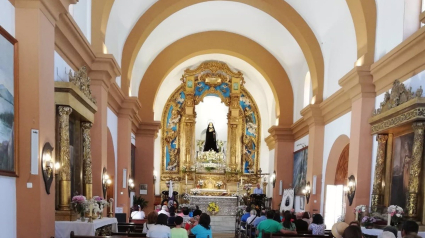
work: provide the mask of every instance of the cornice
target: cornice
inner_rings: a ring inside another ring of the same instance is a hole
[[[324,125],[324,123],[321,109],[319,104],[309,104],[303,109],[300,112],[303,117],[303,119],[307,124],[310,127]]]
[[[137,113],[132,119],[132,131],[135,135],[137,132],[137,131],[139,128],[142,121],[139,115]]]
[[[114,58],[111,54],[97,54],[95,59],[91,66],[92,66],[89,75],[94,85],[95,84],[100,84],[107,90],[109,90],[110,86],[115,84],[116,77],[121,76],[121,71],[117,63]]]
[[[409,78],[425,69],[425,27],[423,27],[413,34],[376,62],[371,67],[371,73],[373,76],[373,82],[375,85],[375,90],[377,94],[381,94],[391,88],[392,84],[395,79],[399,79],[403,81]],[[424,16],[422,12],[421,16]]]
[[[351,107],[352,103],[350,98],[348,94],[341,88],[321,103],[320,102],[320,107],[323,118],[324,124],[328,124],[329,123],[350,111],[351,111]]]
[[[291,128],[280,126],[272,126],[272,127],[268,129],[268,131],[270,134],[266,139],[265,137],[265,141],[270,151],[271,150],[275,148],[275,146],[276,142],[280,142],[287,141],[292,142],[294,141],[294,137]]]
[[[292,131],[294,136],[294,140],[297,140],[309,134],[309,127],[305,120],[302,118],[301,118],[298,120],[293,124],[291,126]]]
[[[47,18],[54,26],[59,19],[60,15],[68,12],[69,5],[71,4],[75,4],[79,1],[77,0],[53,0],[55,1],[49,0],[11,0],[10,2],[13,4],[15,8],[39,8]]]
[[[425,24],[425,11],[424,11],[420,14],[419,18],[421,22],[421,23]]]
[[[118,114],[119,116],[123,116],[128,117],[133,121],[133,117],[134,117],[139,114],[138,113],[142,106],[137,97],[126,97],[122,103],[121,107]]]
[[[375,93],[375,87],[373,83],[372,75],[370,73],[369,66],[365,65],[366,66],[356,66],[339,80],[339,84],[344,90],[344,92],[348,94],[352,101],[354,101],[360,98],[374,98],[376,94]]]
[[[161,127],[161,123],[158,121],[153,121],[151,122],[141,122],[137,131],[136,132],[136,136],[152,137],[156,138],[158,132]]]
[[[125,95],[124,94],[115,81],[109,86],[108,95],[108,106],[113,110],[116,115],[118,115],[121,108],[122,104],[125,99]]]

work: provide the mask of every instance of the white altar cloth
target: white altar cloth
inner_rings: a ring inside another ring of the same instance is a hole
[[[369,235],[379,236],[383,231],[382,229],[366,229],[365,227],[361,227],[362,233]],[[418,236],[425,237],[425,232],[418,232]],[[400,238],[402,237],[401,234],[400,230],[397,237]]]
[[[117,226],[118,222],[116,218],[105,218],[93,220],[93,223],[87,223],[87,217],[85,222],[77,221],[55,221],[55,238],[70,238],[70,232],[73,231],[75,235],[81,235],[94,236],[96,229],[108,225],[112,225],[112,232],[117,232]]]
[[[227,193],[227,190],[223,189],[200,189],[194,188],[189,190],[192,192],[196,192],[207,193]]]

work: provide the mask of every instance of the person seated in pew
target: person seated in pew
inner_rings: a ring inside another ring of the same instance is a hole
[[[245,212],[242,216],[241,218],[241,222],[247,222],[248,217],[250,217],[251,207],[249,206],[247,206],[245,210]]]
[[[175,213],[175,209],[174,207],[170,207],[169,212],[170,216],[168,218],[168,224],[170,224],[174,225],[175,217],[176,219]]]
[[[360,224],[360,222],[358,221],[351,221],[349,224],[349,226],[356,226],[361,227]]]
[[[171,234],[171,230],[169,226],[167,226],[168,216],[164,214],[159,214],[157,220],[156,224],[149,228],[149,229],[147,232],[147,237],[158,238],[170,238]]]
[[[190,230],[191,229],[195,226],[198,225],[198,222],[200,218],[200,216],[202,213],[202,211],[198,209],[193,212],[193,217],[187,224],[186,222],[185,228],[186,230]]]
[[[255,219],[255,221],[253,223],[254,227],[257,227],[259,223],[267,219],[266,215],[266,211],[264,210],[261,211],[261,216]]]
[[[289,231],[293,231],[296,232],[292,234],[297,234],[296,230],[296,226],[292,221],[292,216],[291,212],[285,212],[284,216],[284,220],[282,224],[283,225],[283,229]]]
[[[309,224],[307,222],[302,219],[303,213],[300,212],[296,214],[296,218],[293,223],[295,224],[297,232],[303,231],[307,231],[309,226]]]
[[[403,224],[401,234],[403,238],[409,235],[416,236],[419,230],[419,228],[418,224],[414,221],[410,220],[406,220]]]
[[[138,205],[131,214],[130,217],[131,215],[131,219],[145,219],[145,214],[142,210],[140,205]]]
[[[262,234],[263,232],[268,233],[276,233],[280,231],[281,233],[286,234],[296,234],[298,233],[294,230],[295,231],[285,230],[282,225],[282,224],[274,220],[275,212],[276,211],[271,210],[266,213],[267,219],[259,223],[257,227],[256,233],[258,237],[258,238],[262,238]]]
[[[398,229],[393,226],[387,226],[383,228],[384,233],[386,231],[393,233],[395,237],[397,237]]]
[[[316,214],[313,218],[313,220],[309,227],[307,228],[310,230],[312,230],[312,235],[324,235],[326,226],[323,223],[323,218],[321,214]]]
[[[171,229],[171,238],[188,238],[188,232],[186,229],[182,228],[183,220],[183,218],[179,216],[178,216],[174,218],[174,223],[176,226],[175,228]]]
[[[189,234],[192,234],[196,236],[196,238],[213,238],[210,223],[211,221],[210,216],[205,213],[202,213],[199,219],[199,224],[194,227],[190,230]]]
[[[257,218],[257,214],[256,210],[252,209],[250,213],[250,217],[248,217],[246,224],[249,225],[253,225],[253,221]]]
[[[189,215],[189,209],[187,207],[183,207],[182,211],[183,215],[182,217],[183,219],[183,224],[185,225],[191,218]]]
[[[302,218],[302,219],[308,223],[310,225],[311,224],[311,220],[309,212],[304,212]]]
[[[156,224],[158,216],[158,213],[155,211],[153,211],[149,213],[147,217],[147,223],[146,221],[143,225],[143,229],[142,233],[146,234],[150,228]]]
[[[158,212],[158,216],[160,214],[164,214],[168,216],[170,216],[170,214],[169,214],[167,205],[163,205],[161,211]]]
[[[345,238],[364,238],[361,230],[360,227],[356,226],[348,226],[344,231],[342,234],[342,237]]]

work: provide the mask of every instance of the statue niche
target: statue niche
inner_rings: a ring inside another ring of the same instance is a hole
[[[216,152],[218,152],[216,137],[216,132],[214,126],[212,122],[210,122],[207,128],[206,132],[206,136],[205,143],[203,151],[208,151],[212,150]]]

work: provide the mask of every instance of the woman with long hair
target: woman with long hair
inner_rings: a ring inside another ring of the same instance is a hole
[[[292,224],[291,218],[292,220],[292,214],[289,212],[285,212],[284,215],[284,220],[282,224],[283,225],[283,229],[289,231],[293,231],[292,235],[293,234],[297,234],[296,227],[296,226],[293,222]]]
[[[313,220],[308,229],[312,231],[312,235],[324,235],[325,230],[326,226],[323,223],[323,218],[321,214],[316,214],[313,216]]]
[[[361,230],[360,227],[356,226],[348,226],[344,231],[342,235],[343,238],[363,238],[363,235]]]
[[[311,224],[311,220],[309,212],[304,212],[302,216],[302,220],[306,221],[309,225]]]
[[[160,238],[169,238],[171,235],[171,230],[169,226],[167,226],[168,216],[164,214],[159,214],[157,219],[156,224],[149,228],[149,229],[147,232],[147,237]]]
[[[153,211],[149,213],[147,217],[147,222],[145,222],[143,226],[143,230],[142,233],[147,233],[150,228],[154,225],[155,225],[157,221],[158,213],[155,211]]]
[[[202,213],[200,217],[198,225],[197,225],[190,230],[190,233],[195,235],[196,237],[197,238],[212,238],[212,232],[210,224],[211,222],[210,216],[204,213]]]

